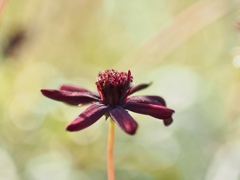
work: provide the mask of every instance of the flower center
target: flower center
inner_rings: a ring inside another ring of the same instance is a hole
[[[96,83],[99,94],[100,94],[101,100],[104,104],[112,106],[121,105],[124,101],[127,95],[127,91],[130,87],[130,81],[131,83],[133,78],[131,75],[130,71],[126,72],[120,72],[116,71],[113,69],[109,70],[105,70],[104,72],[98,74],[98,78]]]

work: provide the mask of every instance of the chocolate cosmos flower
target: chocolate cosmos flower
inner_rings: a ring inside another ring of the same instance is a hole
[[[137,113],[148,115],[154,117],[158,119],[162,119],[166,126],[172,124],[172,115],[174,112],[174,110],[167,108],[165,102],[162,97],[156,96],[128,96],[135,92],[143,89],[149,86],[149,84],[142,84],[135,86],[130,86],[133,79],[130,71],[126,72],[118,72],[112,69],[113,70],[107,70],[99,74],[96,82],[98,93],[92,92],[80,87],[78,87],[71,85],[62,85],[59,90],[42,89],[41,91],[43,95],[54,100],[60,101],[72,105],[82,105],[92,103],[87,109],[83,112],[73,121],[65,128],[69,131],[78,131],[88,127],[93,124],[98,120],[104,115],[106,115],[106,119],[110,116],[116,124],[120,126],[122,130],[131,135],[135,134],[137,129],[138,125],[134,119],[130,116],[127,110]]]

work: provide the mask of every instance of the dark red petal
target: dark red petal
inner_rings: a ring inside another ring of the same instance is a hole
[[[109,112],[111,117],[121,128],[123,130],[127,133],[131,135],[134,135],[137,129],[138,125],[136,121],[130,116],[126,110],[125,110],[120,106],[117,107],[113,109],[109,111],[111,112]]]
[[[69,85],[65,84],[66,85],[62,85],[59,89],[61,92],[61,90],[75,92],[84,92],[88,93],[92,95],[100,98],[98,93],[92,92],[84,88],[73,85]]]
[[[129,70],[128,69],[127,80],[124,87],[122,94],[120,98],[119,103],[122,104],[123,100],[126,98],[128,89],[129,89],[131,81],[131,71]]]
[[[153,104],[138,103],[134,102],[127,102],[124,104],[124,108],[137,113],[148,115],[152,116],[159,119],[166,119],[171,118],[171,117],[174,112],[175,111],[166,107]]]
[[[98,101],[99,99],[99,98],[92,95],[87,92],[78,92],[64,91],[54,90],[46,89],[42,89],[41,91],[43,95],[51,99],[67,103],[73,105],[85,104],[90,103],[94,101]]]
[[[127,101],[128,102],[144,103],[149,104],[153,104],[162,106],[166,106],[166,104],[163,98],[162,98],[158,96],[132,96],[128,98]]]
[[[152,84],[153,83],[148,83],[150,84],[142,84],[134,86],[130,89],[129,94],[129,95],[134,93],[138,91],[146,88]]]
[[[90,106],[82,113],[73,121],[67,126],[66,130],[69,131],[78,131],[88,127],[93,124],[104,115],[107,111],[108,107],[104,105],[100,104],[93,104]]]
[[[66,85],[62,85],[59,89],[60,90],[62,90],[74,92],[91,92],[87,90],[87,89],[73,85],[69,85],[65,84]]]
[[[165,127],[166,126],[170,126],[168,125],[172,124],[173,120],[172,118],[167,118],[169,119],[163,119]]]

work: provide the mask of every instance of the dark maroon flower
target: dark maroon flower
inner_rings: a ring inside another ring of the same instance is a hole
[[[158,96],[128,96],[135,92],[143,89],[148,87],[151,84],[142,84],[135,86],[130,86],[133,79],[130,71],[126,72],[118,72],[114,70],[107,70],[103,72],[98,74],[98,78],[96,83],[97,87],[98,93],[92,92],[80,87],[75,86],[71,85],[62,85],[59,90],[42,89],[41,91],[43,95],[54,100],[60,101],[72,105],[82,105],[92,103],[87,109],[83,112],[73,121],[65,128],[69,131],[78,131],[88,127],[94,123],[98,120],[104,115],[106,115],[106,119],[110,116],[114,121],[116,123],[120,126],[122,130],[131,135],[135,134],[137,129],[138,125],[134,119],[130,116],[127,110],[138,113],[148,115],[154,117],[158,119],[162,119],[166,127],[172,123],[172,115],[174,112],[174,110],[167,108],[164,99]]]

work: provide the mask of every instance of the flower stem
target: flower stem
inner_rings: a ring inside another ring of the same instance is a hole
[[[109,127],[108,143],[108,153],[107,151],[108,155],[108,180],[113,180],[115,179],[114,172],[114,156],[113,158],[114,152],[113,154],[114,150],[114,122],[111,118],[110,120]]]

